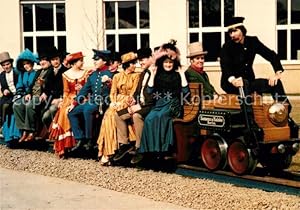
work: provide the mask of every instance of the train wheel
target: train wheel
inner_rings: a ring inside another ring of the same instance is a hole
[[[204,164],[208,169],[212,170],[223,169],[226,165],[226,160],[227,144],[220,140],[211,138],[207,138],[209,139],[205,139],[201,147],[201,157]]]
[[[235,141],[229,146],[227,155],[228,163],[233,172],[239,175],[245,174],[247,173],[251,174],[254,170],[256,167],[257,163],[257,159],[252,156],[251,151],[251,150],[246,148],[245,144],[239,141]]]
[[[262,160],[260,161],[263,166],[267,168],[267,170],[273,173],[281,172],[284,169],[288,168],[290,165],[292,161],[292,155],[290,154],[270,154]]]

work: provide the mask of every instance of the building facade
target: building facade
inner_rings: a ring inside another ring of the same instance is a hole
[[[181,52],[182,65],[188,65],[187,52],[187,44],[194,41],[201,41],[208,52],[205,67],[212,82],[218,91],[223,92],[220,88],[220,66],[218,60],[222,44],[228,39],[226,23],[231,16],[245,16],[244,22],[249,35],[256,35],[265,45],[279,53],[281,59],[285,69],[283,80],[287,93],[300,93],[300,87],[297,76],[300,72],[300,12],[300,0],[184,0],[0,0],[2,9],[0,15],[1,24],[0,43],[0,51],[9,51],[12,57],[16,57],[23,49],[28,48],[36,52],[50,45],[56,45],[59,49],[70,52],[81,51],[86,55],[85,61],[87,67],[92,65],[92,48],[117,50],[122,53],[139,48],[143,46],[155,47],[171,39],[177,40],[177,45]],[[255,69],[257,77],[268,77],[273,73],[270,64],[258,56],[255,61]]]

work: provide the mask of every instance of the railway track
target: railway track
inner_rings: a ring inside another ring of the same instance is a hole
[[[258,167],[252,175],[248,175],[238,176],[231,172],[225,171],[216,171],[212,172],[206,169],[201,167],[184,164],[179,164],[176,173],[181,175],[200,178],[208,179],[232,184],[237,186],[260,189],[265,191],[276,192],[280,192],[293,195],[300,195],[300,173],[289,172],[285,171],[280,174],[273,176],[266,174],[264,170]]]

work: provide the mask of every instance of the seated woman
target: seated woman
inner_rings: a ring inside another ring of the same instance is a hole
[[[13,147],[16,145],[17,141],[20,137],[20,130],[16,127],[15,123],[15,119],[12,110],[12,100],[16,92],[16,86],[18,79],[19,72],[13,66],[13,60],[10,56],[8,52],[2,52],[0,55],[0,64],[4,71],[0,75],[0,81],[1,91],[3,95],[0,99],[1,122],[1,126],[4,125],[2,130],[5,142],[8,147]]]
[[[25,49],[19,56],[17,59],[17,69],[21,72],[19,76],[17,85],[16,87],[17,91],[15,97],[14,96],[13,110],[17,126],[23,133],[19,141],[20,142],[29,140],[33,139],[27,139],[33,137],[33,133],[35,130],[37,117],[35,115],[35,111],[32,106],[39,104],[37,102],[33,102],[32,98],[32,90],[35,83],[38,75],[41,72],[34,70],[34,63],[39,63],[37,55],[33,54],[29,49]]]
[[[130,52],[121,56],[122,62],[122,68],[125,70],[113,76],[112,85],[110,93],[110,98],[111,102],[109,107],[104,114],[97,143],[98,143],[98,157],[102,159],[100,161],[101,165],[110,165],[110,161],[109,159],[115,152],[118,148],[117,137],[116,131],[117,133],[115,117],[116,112],[125,108],[129,107],[129,101],[133,96],[137,87],[140,75],[139,73],[134,73],[135,69],[137,60],[137,56],[134,52]]]
[[[156,101],[155,105],[145,119],[140,148],[139,153],[156,152],[166,155],[170,152],[174,144],[173,119],[181,116],[183,109],[183,98],[189,91],[188,84],[185,75],[185,71],[181,69],[180,61],[177,57],[167,54],[156,60],[156,67],[152,69],[150,79],[148,85],[148,91],[153,93],[153,96]],[[136,158],[131,162],[135,164],[141,160],[142,155],[134,157]],[[177,48],[173,44],[173,52],[176,52]]]
[[[63,84],[63,101],[59,104],[59,108],[54,118],[49,130],[50,134],[48,139],[54,140],[54,150],[57,155],[61,158],[65,156],[65,152],[70,149],[74,147],[76,144],[73,134],[71,130],[70,122],[68,116],[68,112],[74,108],[73,102],[75,97],[79,91],[85,83],[88,76],[88,71],[84,71],[82,68],[84,63],[83,60],[83,55],[81,51],[76,53],[68,54],[67,59],[68,62],[71,66],[71,68],[62,74]]]

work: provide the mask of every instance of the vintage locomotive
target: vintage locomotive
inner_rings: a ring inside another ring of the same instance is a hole
[[[224,169],[229,166],[232,171],[239,175],[252,173],[259,163],[271,172],[279,172],[289,167],[293,156],[298,152],[300,145],[300,141],[298,137],[298,126],[289,122],[286,104],[271,102],[264,102],[260,96],[254,94],[252,107],[254,112],[255,126],[247,121],[247,117],[244,108],[240,105],[245,96],[241,95],[225,94],[214,100],[201,100],[201,92],[202,88],[201,84],[195,83],[190,83],[191,97],[191,102],[185,105],[183,119],[174,119],[174,125],[177,141],[177,162],[188,162],[194,149],[195,142],[198,142],[199,148],[197,154],[203,165],[210,170],[215,170]]]

